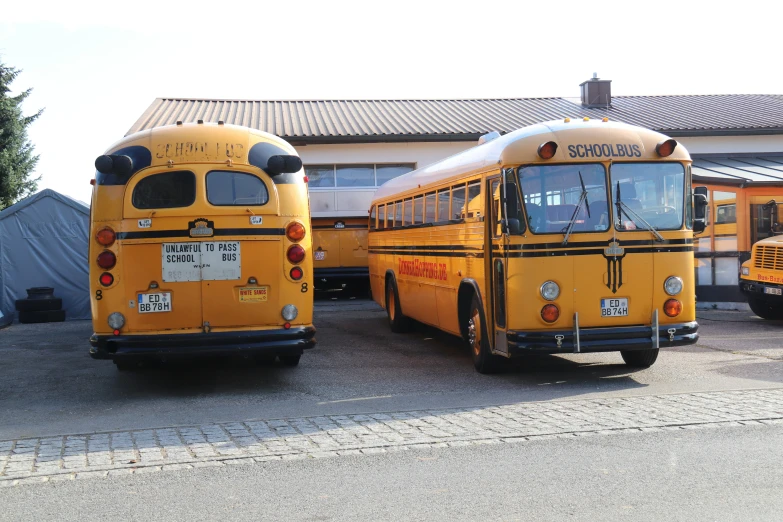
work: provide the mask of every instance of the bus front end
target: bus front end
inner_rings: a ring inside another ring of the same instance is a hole
[[[742,293],[747,297],[748,303],[752,311],[761,318],[769,320],[783,320],[783,236],[775,236],[757,242],[753,247],[750,259],[742,264],[739,286]]]

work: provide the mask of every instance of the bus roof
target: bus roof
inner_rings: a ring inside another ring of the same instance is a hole
[[[559,145],[555,156],[546,163],[613,161],[648,161],[661,159],[656,152],[656,145],[669,137],[652,130],[622,123],[598,120],[556,120],[525,127],[432,164],[388,181],[375,192],[374,201],[386,199],[428,185],[451,181],[495,167],[513,166],[542,161],[537,154],[538,146],[549,141],[554,141]],[[682,144],[678,144],[673,153],[666,159],[676,161],[690,161],[690,156]]]

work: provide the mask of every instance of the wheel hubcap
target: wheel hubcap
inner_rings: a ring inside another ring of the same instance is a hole
[[[481,344],[481,337],[480,318],[477,312],[471,318],[468,323],[468,340],[476,357],[480,354]]]

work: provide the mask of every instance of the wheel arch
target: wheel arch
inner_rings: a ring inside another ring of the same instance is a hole
[[[466,326],[471,304],[472,296],[475,295],[479,301],[479,305],[483,312],[484,307],[480,289],[477,282],[471,278],[465,278],[460,283],[458,290],[457,309],[460,332],[463,338],[467,340],[467,333]]]

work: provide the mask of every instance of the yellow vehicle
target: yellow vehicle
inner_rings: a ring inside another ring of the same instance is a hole
[[[752,311],[761,318],[771,320],[783,320],[783,235],[773,235],[755,243],[752,249],[751,258],[742,264],[739,284],[741,292],[747,297],[748,303]],[[762,206],[762,210],[769,211],[770,215],[765,227],[771,234],[783,234],[783,227],[779,220],[779,213],[783,208],[783,203],[777,203],[774,199]]]
[[[352,293],[360,293],[369,285],[368,270],[368,231],[366,218],[338,218],[312,218],[313,240],[313,254],[314,276],[317,288],[328,290],[347,290]]]
[[[268,359],[278,356],[284,365],[297,365],[303,350],[314,346],[311,237],[308,196],[301,161],[291,145],[273,135],[237,126],[199,123],[161,127],[129,135],[97,158],[91,209],[90,286],[94,334],[90,337],[92,358],[113,360],[120,370],[134,366],[144,358],[168,359],[178,356],[231,354]]]
[[[530,353],[576,353],[618,351],[629,366],[648,367],[656,361],[659,348],[692,344],[698,340],[694,292],[693,229],[702,230],[706,198],[691,194],[689,153],[673,139],[647,129],[606,121],[572,121],[568,118],[521,129],[393,180],[379,188],[372,203],[369,230],[369,264],[373,298],[385,308],[392,331],[406,331],[411,318],[463,337],[471,351],[476,369],[483,373],[496,370],[504,359]]]

